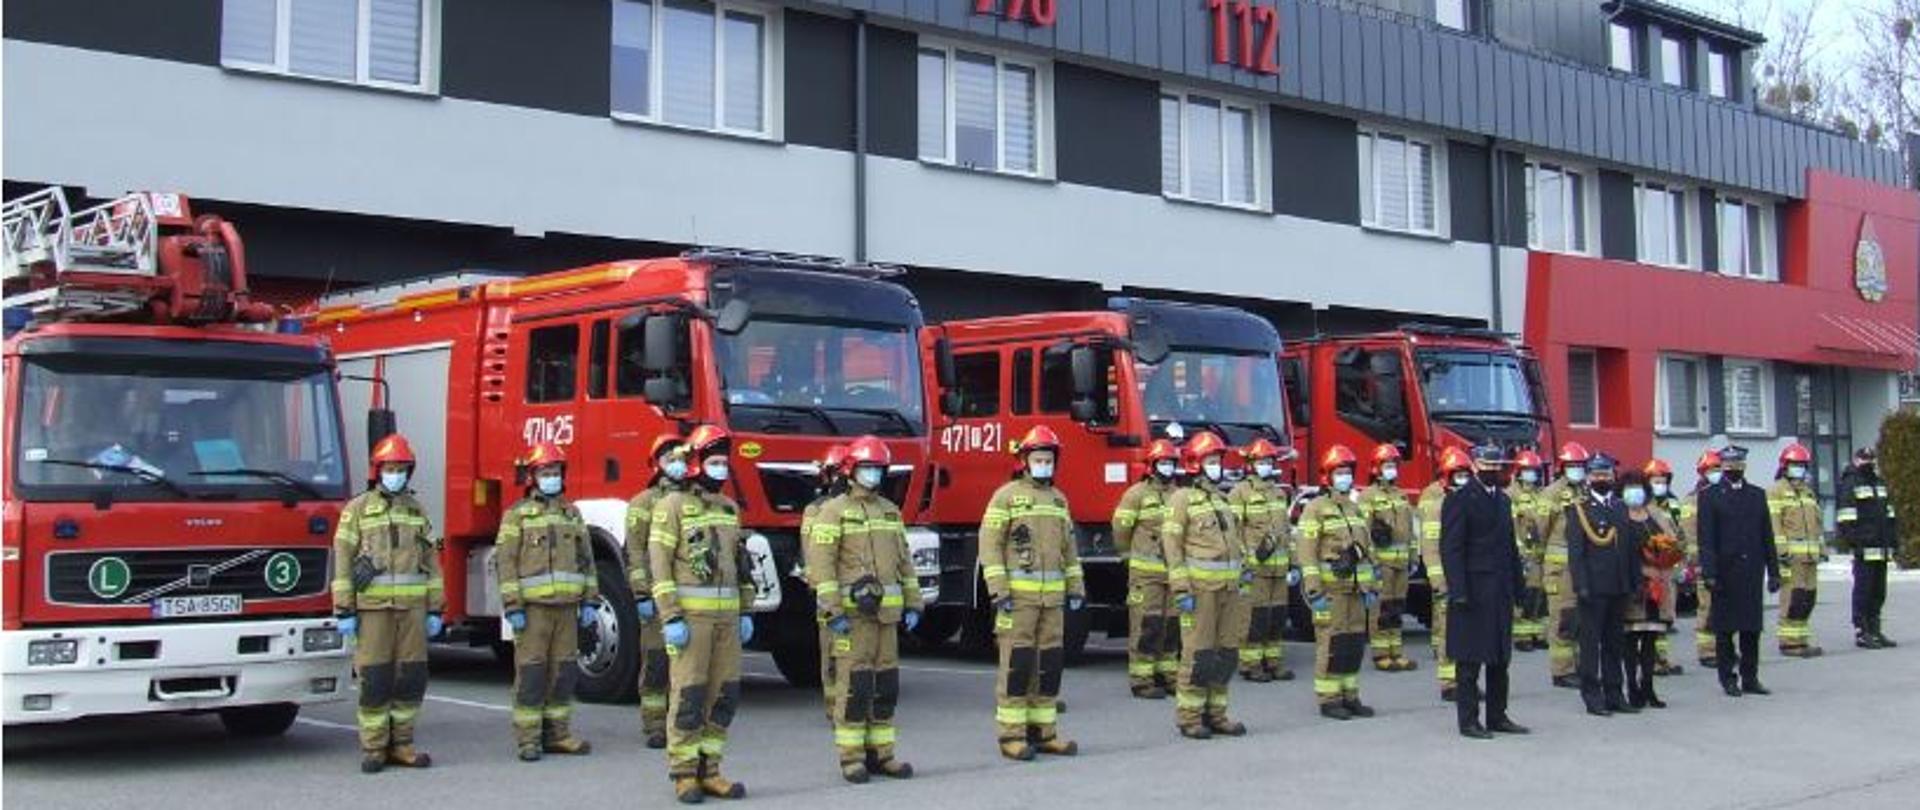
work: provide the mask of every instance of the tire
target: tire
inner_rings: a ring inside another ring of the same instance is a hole
[[[277,736],[286,732],[294,722],[301,708],[295,703],[276,703],[220,709],[218,713],[223,726],[230,736],[245,738],[257,738]]]
[[[921,643],[931,647],[945,645],[961,628],[964,618],[965,609],[942,606],[937,606],[923,610],[920,624],[911,634]]]
[[[633,598],[618,556],[596,555],[595,566],[600,596],[597,624],[581,629],[578,665],[581,670],[575,693],[582,700],[607,703],[631,700],[637,696],[638,648],[638,618]]]
[[[497,664],[511,668],[514,661],[514,644],[510,640],[497,639],[490,642],[488,646]]]
[[[1083,661],[1085,649],[1090,636],[1093,620],[1093,613],[1091,608],[1084,606],[1079,610],[1063,610],[1063,646],[1066,662],[1070,665],[1077,665]]]
[[[817,640],[804,639],[796,641],[789,638],[788,642],[773,647],[770,652],[777,669],[791,686],[807,688],[817,688],[821,686],[820,653]]]

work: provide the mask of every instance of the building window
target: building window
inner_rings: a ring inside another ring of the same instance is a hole
[[[1706,395],[1704,362],[1699,357],[1680,355],[1663,355],[1657,368],[1656,388],[1658,392],[1656,426],[1661,431],[1684,433],[1701,433],[1706,431],[1705,411],[1707,399]]]
[[[1437,201],[1442,198],[1442,169],[1434,142],[1400,134],[1362,129],[1358,135],[1361,173],[1362,223],[1371,227],[1430,235],[1441,235]]]
[[[525,402],[532,404],[571,400],[575,397],[580,333],[578,325],[569,324],[535,329],[529,333]]]
[[[1778,270],[1774,246],[1774,209],[1772,205],[1747,201],[1732,197],[1721,197],[1718,206],[1718,242],[1720,271],[1725,275],[1765,280],[1778,280]]]
[[[1638,258],[1644,263],[1683,268],[1691,266],[1688,194],[1686,190],[1655,182],[1639,182],[1636,187]]]
[[[1600,424],[1599,401],[1599,377],[1597,352],[1591,349],[1570,349],[1568,356],[1567,374],[1569,402],[1569,423],[1575,426],[1596,427]]]
[[[1040,175],[1043,111],[1042,71],[1039,64],[970,50],[923,45],[918,57],[919,115],[919,157],[924,160],[975,169],[1027,175]]]
[[[1671,86],[1684,87],[1688,85],[1687,77],[1686,50],[1685,44],[1677,39],[1661,37],[1661,78],[1663,83]]]
[[[1732,77],[1730,60],[1727,54],[1710,50],[1707,55],[1708,73],[1708,91],[1711,96],[1721,98],[1731,98],[1734,85]]]
[[[765,12],[729,3],[716,4],[702,0],[615,0],[613,7],[611,64],[611,107],[616,117],[708,130],[770,137],[771,19]]]
[[[969,418],[993,416],[999,414],[1001,390],[1001,354],[996,351],[957,354],[954,359],[955,375],[955,390],[961,400],[957,416]]]
[[[1249,207],[1260,205],[1259,117],[1252,106],[1195,94],[1164,92],[1160,100],[1162,144],[1163,193],[1171,197]]]
[[[1723,376],[1726,428],[1729,433],[1750,434],[1770,434],[1772,430],[1772,391],[1770,367],[1766,362],[1728,358],[1723,361]]]
[[[1609,45],[1609,66],[1615,70],[1628,73],[1636,73],[1637,63],[1636,30],[1630,26],[1616,22],[1608,25]]]
[[[1528,236],[1528,244],[1532,249],[1584,254],[1589,252],[1589,209],[1588,198],[1590,184],[1584,172],[1548,163],[1530,161],[1526,165],[1525,172]]]
[[[432,52],[428,45],[436,3],[426,0],[223,0],[220,61],[222,66],[404,90],[428,90],[423,55]]]
[[[1468,7],[1468,0],[1435,0],[1434,4],[1436,21],[1442,26],[1456,30],[1465,31],[1470,30],[1470,23]]]
[[[1024,415],[1032,413],[1034,396],[1033,349],[1023,348],[1013,352],[1011,371],[1011,413],[1015,415]]]

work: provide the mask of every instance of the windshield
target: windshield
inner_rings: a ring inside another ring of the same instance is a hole
[[[88,355],[52,355],[25,362],[19,410],[17,485],[29,500],[91,500],[104,495],[116,500],[245,499],[346,497],[347,473],[340,447],[340,425],[331,373],[324,367],[305,364],[256,364]]]
[[[1519,358],[1511,354],[1468,350],[1433,350],[1417,352],[1427,407],[1431,416],[1442,417],[1449,415],[1478,416],[1508,415],[1530,417],[1535,413],[1528,383]]]
[[[1152,423],[1178,422],[1194,427],[1213,425],[1271,428],[1275,437],[1285,428],[1281,390],[1275,357],[1266,353],[1233,354],[1202,350],[1175,349],[1160,364],[1136,364],[1144,411]]]
[[[730,418],[737,430],[855,435],[921,435],[925,432],[922,387],[917,346],[913,332],[905,326],[886,326],[755,317],[737,335],[716,334],[716,346]]]

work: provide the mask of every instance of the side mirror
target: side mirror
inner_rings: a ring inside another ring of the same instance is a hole
[[[1134,357],[1141,362],[1150,365],[1155,365],[1165,360],[1172,349],[1164,333],[1160,329],[1145,329],[1133,342]]]
[[[1098,381],[1098,363],[1093,347],[1085,345],[1075,345],[1068,351],[1073,393],[1076,400],[1093,397],[1097,391]]]
[[[643,334],[644,348],[643,367],[650,374],[666,374],[684,368],[683,350],[686,322],[685,316],[678,313],[655,313],[647,316],[643,322]]]
[[[724,334],[737,334],[745,328],[751,316],[751,306],[745,298],[734,297],[725,304],[718,313],[715,320],[715,329]]]
[[[367,413],[366,431],[369,447],[369,452],[383,439],[398,432],[397,427],[397,416],[393,410],[386,408],[370,408]]]
[[[1381,352],[1370,354],[1368,360],[1370,373],[1381,376],[1400,376],[1401,370],[1399,359],[1395,354]]]
[[[950,417],[958,415],[961,410],[962,402],[961,394],[957,391],[947,390],[939,395],[938,406],[942,415]]]
[[[1097,410],[1094,401],[1090,398],[1077,397],[1070,403],[1070,416],[1074,421],[1082,423],[1090,423],[1096,420]]]
[[[936,383],[943,389],[950,389],[954,387],[957,374],[951,341],[945,337],[940,337],[934,343]]]
[[[681,411],[686,407],[686,398],[679,379],[673,376],[656,376],[646,380],[643,385],[643,397],[666,412]]]

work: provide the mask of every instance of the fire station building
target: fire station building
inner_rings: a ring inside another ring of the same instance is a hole
[[[136,188],[180,191],[240,224],[264,292],[287,302],[351,286],[465,269],[525,273],[713,245],[897,262],[931,318],[1102,306],[1108,295],[1135,294],[1238,304],[1274,320],[1284,335],[1386,328],[1409,320],[1482,326],[1522,335],[1544,359],[1559,433],[1636,462],[1656,452],[1684,469],[1710,441],[1747,444],[1770,476],[1774,447],[1797,438],[1817,451],[1823,490],[1853,446],[1873,441],[1920,344],[1920,205],[1895,155],[1759,106],[1750,78],[1759,34],[1653,0],[147,0],[9,0],[4,26],[4,171],[9,193],[52,182],[96,198]]]

